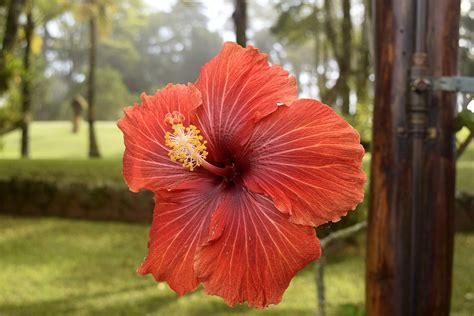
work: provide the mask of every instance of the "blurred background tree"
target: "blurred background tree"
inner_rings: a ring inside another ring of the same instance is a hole
[[[346,118],[360,132],[363,144],[369,152],[372,135],[373,91],[373,32],[370,0],[229,0],[221,1],[159,0],[0,0],[0,191],[0,198],[9,197],[14,215],[6,222],[20,228],[23,222],[15,212],[45,212],[53,215],[121,220],[127,216],[150,215],[149,196],[141,195],[137,201],[116,202],[129,197],[120,172],[124,141],[114,122],[123,115],[122,107],[138,102],[141,92],[152,94],[170,82],[195,82],[202,65],[217,54],[226,39],[251,44],[268,54],[270,62],[280,64],[297,78],[300,97],[320,99]],[[119,241],[133,225],[116,226],[107,224],[62,222],[56,219],[46,223],[45,231],[55,227],[44,241],[44,248],[38,248],[28,230],[16,239],[24,243],[32,240],[31,253],[38,249],[47,253],[49,270],[34,271],[40,285],[26,285],[18,291],[27,293],[33,312],[43,309],[46,314],[84,308],[85,313],[117,314],[133,305],[139,315],[164,307],[161,298],[169,302],[170,314],[199,307],[204,313],[227,312],[227,308],[198,293],[175,304],[169,291],[158,292],[132,273],[146,239],[146,232],[131,231],[129,240]],[[343,245],[336,243],[328,250],[326,278],[334,286],[328,287],[328,311],[340,315],[363,314],[364,242],[356,238]],[[458,165],[457,191],[472,190],[473,158],[472,141],[472,96],[466,95],[459,103],[459,147],[464,153]],[[286,301],[275,308],[275,314],[299,313],[312,314],[315,306],[313,274],[304,271],[298,275]],[[460,39],[460,73],[466,76],[474,76],[474,0],[462,0]],[[472,305],[472,282],[464,275],[472,272],[469,250],[463,253],[457,280],[458,291],[453,297],[453,310],[462,313]],[[0,278],[0,312],[20,311],[29,314],[16,299],[22,296],[10,288],[10,295],[2,296],[2,280],[9,285],[17,283],[18,269],[28,272],[28,265],[15,265],[12,280]],[[318,236],[322,237],[366,219],[367,195],[366,200],[343,220],[318,228]],[[30,252],[16,254],[10,249],[24,249],[16,244],[0,243],[0,251],[7,248],[6,261],[28,262]],[[55,255],[73,265],[77,280],[58,274],[58,286],[48,279],[64,265]],[[104,258],[96,254],[96,241],[104,237],[103,227],[110,227],[113,238],[104,243]],[[110,275],[121,275],[116,287],[125,294],[110,295]],[[75,248],[68,232],[76,229],[85,231]],[[469,249],[473,235],[467,233],[459,249]],[[64,233],[61,251],[56,252],[57,230]],[[97,281],[95,293],[83,280],[88,278]],[[71,292],[85,299],[65,299],[68,285]],[[472,209],[472,195],[466,195],[464,209]],[[90,122],[90,131],[78,128],[82,119]],[[364,158],[364,168],[369,173],[370,151]],[[110,253],[120,242],[127,251]],[[88,266],[90,258],[93,268],[77,269],[76,265]],[[93,239],[93,246],[86,249],[82,244]],[[104,159],[88,160],[88,153]],[[82,117],[91,105],[90,117]],[[35,159],[18,160],[19,155]],[[21,209],[19,202],[31,203]],[[104,265],[113,271],[104,274]],[[10,197],[12,192],[18,196],[17,201]],[[56,204],[45,205],[48,198]],[[130,284],[140,285],[130,291]],[[469,222],[468,216],[459,221]],[[37,289],[51,289],[51,293]]]
[[[108,79],[113,80],[107,92],[100,88],[96,98],[97,118],[101,120],[118,119],[120,106],[138,100],[137,96],[143,91],[151,93],[168,82],[194,81],[202,64],[216,54],[224,40],[233,29],[231,18],[233,7],[241,2],[229,0],[228,22],[219,30],[209,28],[209,8],[204,2],[170,1],[167,10],[150,9],[149,3],[142,0],[129,0],[119,1],[105,0],[72,2],[64,0],[36,0],[30,4],[35,22],[33,58],[31,63],[32,81],[32,115],[37,120],[65,120],[71,117],[70,100],[79,93],[87,95],[86,88],[89,68],[89,16],[98,15],[98,22],[96,86]],[[299,0],[271,2],[267,0],[247,3],[247,41],[268,53],[272,62],[281,63],[297,76],[302,96],[319,98],[350,119],[360,130],[364,141],[370,142],[371,90],[372,74],[371,61],[372,50],[370,5],[368,0]],[[3,32],[1,61],[9,58],[8,67],[2,67],[5,73],[1,76],[2,112],[8,103],[19,112],[22,53],[26,46],[25,30],[27,10],[26,0],[13,1],[3,0],[0,4],[1,27]],[[472,72],[472,16],[465,13],[461,20],[461,68],[464,73]],[[117,95],[116,101],[104,104],[99,95],[103,92]]]
[[[259,46],[277,51],[279,61],[285,64],[290,64],[294,74],[298,77],[301,89],[303,84],[312,92],[312,96],[320,98],[324,102],[332,106],[361,131],[364,146],[368,149],[371,136],[371,102],[372,98],[371,83],[371,63],[370,54],[372,42],[370,30],[370,8],[369,1],[363,0],[316,1],[280,1],[276,6],[278,14],[271,30],[274,37],[273,43],[269,43],[268,29],[257,36],[257,43],[267,41]]]

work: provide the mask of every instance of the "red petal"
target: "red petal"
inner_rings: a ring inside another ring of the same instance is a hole
[[[215,210],[219,201],[219,192],[221,188],[218,184],[207,178],[207,180],[195,181],[186,183],[186,188],[171,191],[163,190],[156,193],[155,198],[155,207],[152,226],[150,233],[149,250],[148,255],[137,272],[141,274],[151,273],[157,281],[167,281],[172,289],[181,295],[196,288],[199,283],[194,272],[193,265],[196,248],[206,241],[211,212]]]
[[[200,92],[192,85],[170,85],[159,91],[153,96],[142,95],[142,104],[124,108],[125,116],[117,124],[124,134],[124,140],[126,148],[123,159],[123,175],[128,185],[132,191],[137,191],[142,188],[153,190],[169,188],[185,180],[197,176],[199,172],[190,172],[179,164],[171,161],[168,155],[168,149],[164,144],[164,135],[169,129],[168,124],[164,122],[165,115],[177,110],[185,116],[185,125],[189,125],[190,116],[201,103]]]
[[[198,123],[205,138],[209,141],[208,146],[210,154],[214,156],[214,160],[221,160],[226,153],[225,151],[233,149],[247,140],[255,123],[259,120],[277,109],[277,103],[289,103],[297,98],[297,88],[295,78],[290,75],[278,65],[269,66],[266,54],[262,54],[250,45],[244,48],[234,43],[227,42],[219,54],[203,67],[195,86],[201,91],[203,104],[196,114]]]
[[[197,254],[195,266],[199,279],[204,282],[205,293],[222,296],[226,303],[232,306],[238,303],[248,302],[250,306],[262,307],[280,302],[283,294],[293,276],[308,263],[318,258],[321,253],[319,242],[312,227],[293,224],[288,220],[288,216],[279,212],[267,198],[236,187],[226,194],[226,198],[213,215],[209,231],[209,241]]]
[[[359,143],[359,134],[352,127],[327,106],[314,100],[298,100],[289,107],[284,106],[257,124],[241,159],[247,166],[243,173],[244,183],[250,190],[270,196],[279,210],[292,216],[290,218],[294,223],[317,226],[328,221],[336,221],[363,200],[365,177],[362,167],[363,148]]]

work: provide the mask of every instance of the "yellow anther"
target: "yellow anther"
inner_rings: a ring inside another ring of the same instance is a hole
[[[181,163],[184,168],[187,168],[192,171],[203,163],[208,155],[205,144],[207,143],[203,138],[196,126],[192,125],[185,127],[182,123],[184,120],[184,116],[180,113],[175,111],[175,112],[166,114],[165,121],[170,124],[173,132],[167,132],[165,135],[165,145],[170,148],[168,155],[172,161]]]

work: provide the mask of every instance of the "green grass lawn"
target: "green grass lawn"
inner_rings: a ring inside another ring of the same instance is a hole
[[[49,315],[62,314],[127,315],[135,314],[178,315],[232,315],[236,314],[255,315],[313,315],[316,297],[312,264],[298,274],[287,291],[281,304],[262,310],[239,306],[233,309],[228,308],[220,298],[204,295],[201,289],[180,298],[163,283],[157,284],[152,278],[137,275],[135,271],[146,253],[148,234],[148,225],[141,225],[91,222],[50,218],[32,219],[0,216],[0,315]],[[345,305],[361,308],[364,298],[364,263],[360,252],[361,247],[349,246],[344,253],[344,258],[336,255],[328,267],[326,279],[329,311],[334,314],[342,311]]]
[[[9,178],[13,177],[43,179],[50,179],[54,181],[78,182],[112,182],[123,183],[121,172],[121,159],[124,148],[122,135],[115,122],[96,122],[97,132],[102,159],[87,159],[88,147],[88,129],[84,121],[79,134],[71,134],[71,122],[34,122],[31,127],[31,143],[30,154],[32,159],[28,160],[19,159],[20,130],[13,132],[0,139],[0,178]]]
[[[79,133],[75,134],[71,133],[71,123],[66,121],[53,121],[49,122],[35,122],[31,124],[30,154],[32,159],[83,159],[87,158],[88,150],[88,127],[85,121],[83,122]],[[96,124],[98,142],[101,153],[104,158],[111,159],[119,159],[123,152],[123,147],[122,134],[116,125],[116,122],[108,122],[99,121]],[[19,158],[20,131],[18,130],[6,135],[0,139],[0,158],[15,159]]]
[[[59,314],[110,315],[238,315],[313,315],[316,305],[313,265],[309,265],[294,278],[281,303],[263,310],[239,306],[233,309],[228,308],[220,298],[204,295],[201,289],[180,298],[163,283],[157,284],[151,278],[137,275],[135,270],[145,255],[148,236],[148,225],[109,223],[47,218],[35,219],[0,216],[0,315],[55,315]],[[343,247],[329,255],[325,278],[329,315],[354,315],[349,311],[362,310],[364,299],[364,269],[363,238],[359,238],[357,242]],[[456,235],[452,311],[452,315],[472,315],[474,311],[474,251],[474,233]]]

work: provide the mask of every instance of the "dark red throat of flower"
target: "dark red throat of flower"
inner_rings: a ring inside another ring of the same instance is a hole
[[[171,160],[177,162],[181,163],[183,167],[192,171],[197,167],[201,166],[208,171],[216,175],[221,176],[228,180],[232,180],[235,176],[235,169],[233,165],[224,167],[218,167],[210,163],[206,160],[208,154],[206,146],[207,141],[204,140],[196,126],[192,125],[185,127],[182,123],[184,120],[184,116],[178,112],[169,113],[164,120],[171,125],[173,132],[167,132],[165,136],[165,143],[170,149],[168,154]]]

